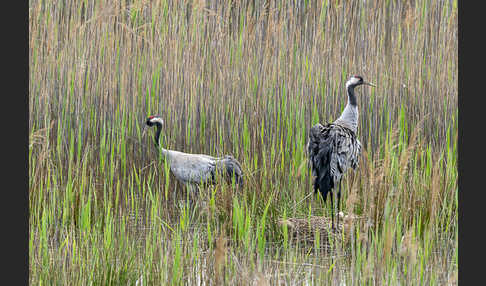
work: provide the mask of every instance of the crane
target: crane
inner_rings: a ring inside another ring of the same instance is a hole
[[[307,146],[307,150],[309,158],[309,164],[312,171],[314,193],[320,192],[325,204],[327,195],[330,192],[331,206],[332,228],[335,230],[333,209],[334,209],[332,190],[338,185],[337,198],[337,208],[339,213],[341,194],[341,179],[349,167],[356,169],[359,163],[359,156],[361,152],[361,144],[356,135],[358,123],[358,114],[357,99],[354,90],[357,86],[364,85],[375,86],[374,84],[364,81],[362,77],[354,74],[346,83],[346,87],[348,99],[347,104],[339,118],[332,123],[323,124],[317,123],[310,129],[309,140]],[[339,225],[339,214],[337,224]]]
[[[171,171],[178,180],[192,190],[196,189],[202,184],[214,184],[218,174],[223,176],[230,185],[234,177],[236,186],[240,186],[244,183],[242,178],[243,174],[240,163],[231,155],[226,155],[222,157],[215,157],[203,154],[193,154],[170,150],[160,147],[160,136],[164,122],[161,116],[155,115],[147,117],[143,130],[143,135],[148,127],[156,126],[155,145],[158,151],[162,153],[163,159],[168,161]]]

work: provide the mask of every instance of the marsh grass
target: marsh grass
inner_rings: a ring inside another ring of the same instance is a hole
[[[248,1],[41,1],[29,0],[29,279],[31,284],[107,285],[134,284],[209,285],[332,284],[437,285],[457,283],[458,262],[457,257],[457,1],[310,1],[280,2]],[[336,120],[346,103],[344,84],[350,74],[360,74],[378,87],[357,89],[360,114],[358,135],[364,147],[359,169],[348,172],[343,183],[343,210],[349,219],[343,222],[342,238],[328,237],[329,248],[321,248],[322,233],[313,242],[294,238],[285,224],[277,222],[292,218],[310,219],[331,214],[319,196],[308,195],[312,190],[305,150],[309,128],[315,123]],[[153,147],[152,136],[141,136],[143,121],[150,114],[161,114],[166,122],[161,143],[169,149],[215,155],[232,154],[243,164],[245,185],[236,191],[224,182],[199,191],[194,201],[172,175]]]

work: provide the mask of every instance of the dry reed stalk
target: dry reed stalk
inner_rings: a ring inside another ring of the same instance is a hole
[[[257,272],[256,277],[256,285],[259,286],[270,286],[270,284],[268,280],[266,279],[265,275],[261,272]]]
[[[408,261],[409,265],[415,265],[417,254],[418,249],[416,239],[413,238],[413,228],[412,230],[411,228],[406,231],[405,235],[402,236],[401,243],[399,250],[399,254],[403,257],[404,257],[409,260]]]
[[[219,284],[224,282],[224,268],[227,252],[227,240],[224,234],[224,232],[221,232],[216,241],[216,246],[214,252],[214,263],[215,277],[216,285],[220,285]]]

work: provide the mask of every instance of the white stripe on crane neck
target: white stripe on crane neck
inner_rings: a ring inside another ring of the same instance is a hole
[[[158,123],[162,124],[164,123],[162,119],[163,118],[157,117],[153,117],[155,118],[150,119],[150,122],[154,123]]]

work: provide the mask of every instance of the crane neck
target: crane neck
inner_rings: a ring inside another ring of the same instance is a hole
[[[162,129],[162,126],[159,122],[157,125],[156,123],[156,128],[155,143],[157,151],[162,153],[163,157],[166,158],[168,154],[168,150],[167,150],[160,146],[160,137]]]
[[[357,106],[357,99],[354,91],[355,85],[348,85],[346,86],[348,97],[348,105],[351,104],[349,105]]]
[[[354,87],[356,86],[351,85],[347,85],[346,87],[348,95],[348,102],[341,115],[334,123],[342,125],[356,132],[357,131],[358,121],[359,116],[357,104],[357,99],[354,92]]]

